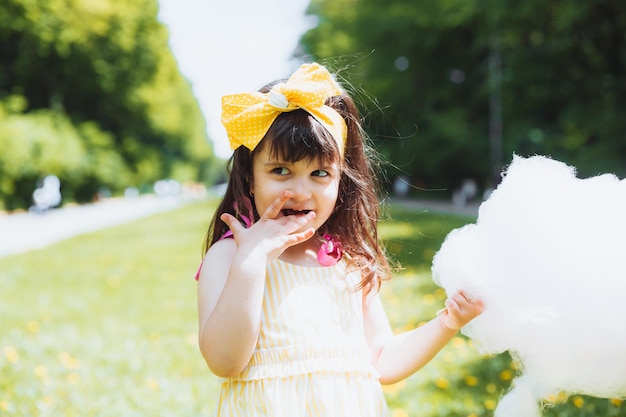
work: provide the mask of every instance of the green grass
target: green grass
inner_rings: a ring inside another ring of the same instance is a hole
[[[212,211],[211,204],[197,204],[121,226],[74,238],[47,248],[0,260],[0,285],[2,296],[0,308],[0,415],[21,416],[190,416],[209,415],[216,400],[217,380],[211,377],[197,349],[197,327],[194,272],[201,258],[201,242]]]
[[[509,355],[503,355],[485,360],[466,338],[460,335],[452,340],[437,357],[416,374],[404,381],[384,388],[393,416],[459,416],[491,416],[501,394],[510,384],[512,372]],[[421,211],[410,211],[392,208],[388,215],[391,220],[382,222],[380,230],[390,256],[402,267],[394,276],[393,280],[383,286],[382,295],[391,324],[396,330],[411,329],[434,317],[437,311],[442,308],[447,294],[432,281],[430,271],[432,259],[450,230],[460,227],[476,219]]]
[[[211,416],[218,395],[218,379],[210,374],[197,349],[196,285],[193,276],[201,256],[201,243],[214,206],[207,202],[195,204],[128,224],[77,237],[40,250],[0,260],[0,416],[96,416],[100,417],[165,416]],[[499,398],[508,387],[516,371],[507,355],[482,357],[465,337],[458,336],[425,368],[405,381],[384,388],[393,416],[458,417],[490,417]],[[450,230],[475,220],[447,215],[391,209],[391,220],[381,222],[381,231],[391,256],[402,265],[393,280],[383,286],[382,293],[391,322],[395,329],[411,328],[431,318],[441,307],[446,294],[431,281],[430,268],[433,256]],[[573,397],[544,412],[544,416],[626,416],[626,405],[614,400]]]

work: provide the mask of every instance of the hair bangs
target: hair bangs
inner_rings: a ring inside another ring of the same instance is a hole
[[[295,162],[303,160],[337,161],[340,157],[339,149],[335,139],[326,128],[305,110],[300,109],[290,112],[280,113],[268,131],[265,138],[261,143],[260,147],[269,146],[270,154],[279,159],[290,162]]]

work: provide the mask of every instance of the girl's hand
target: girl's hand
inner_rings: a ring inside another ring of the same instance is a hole
[[[227,213],[221,214],[220,219],[225,222],[232,232],[237,245],[240,250],[257,251],[266,256],[268,261],[276,258],[287,248],[306,241],[315,234],[315,229],[311,228],[299,233],[295,233],[315,217],[315,212],[311,211],[304,215],[291,215],[278,217],[284,205],[292,196],[291,191],[286,191],[267,208],[258,221],[247,229],[233,216]]]
[[[444,301],[446,307],[439,315],[442,326],[450,330],[457,331],[483,312],[485,308],[484,303],[480,300],[473,300],[466,295],[461,289]]]

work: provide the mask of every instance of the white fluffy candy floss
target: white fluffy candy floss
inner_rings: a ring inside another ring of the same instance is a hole
[[[466,289],[468,295],[483,298],[487,310],[463,329],[463,333],[472,339],[482,352],[492,354],[508,351],[521,366],[522,372],[513,382],[513,388],[499,401],[495,417],[536,417],[541,415],[540,401],[551,394],[584,394],[598,397],[621,398],[626,396],[626,218],[626,181],[609,174],[583,179],[577,178],[575,169],[561,162],[540,156],[525,158],[515,156],[500,185],[480,207],[477,222],[451,231],[433,260],[433,280],[450,294],[459,289]]]

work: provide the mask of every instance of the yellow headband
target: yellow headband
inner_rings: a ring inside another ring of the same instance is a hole
[[[343,117],[332,108],[324,104],[326,99],[333,96],[341,95],[343,91],[326,69],[321,64],[303,64],[285,83],[275,85],[268,93],[254,92],[223,96],[222,101],[222,113],[221,120],[227,131],[231,149],[234,150],[243,145],[252,151],[263,138],[274,121],[280,113],[293,111],[300,108],[308,112],[330,132],[337,142],[340,151],[343,155],[346,140],[347,128]]]

